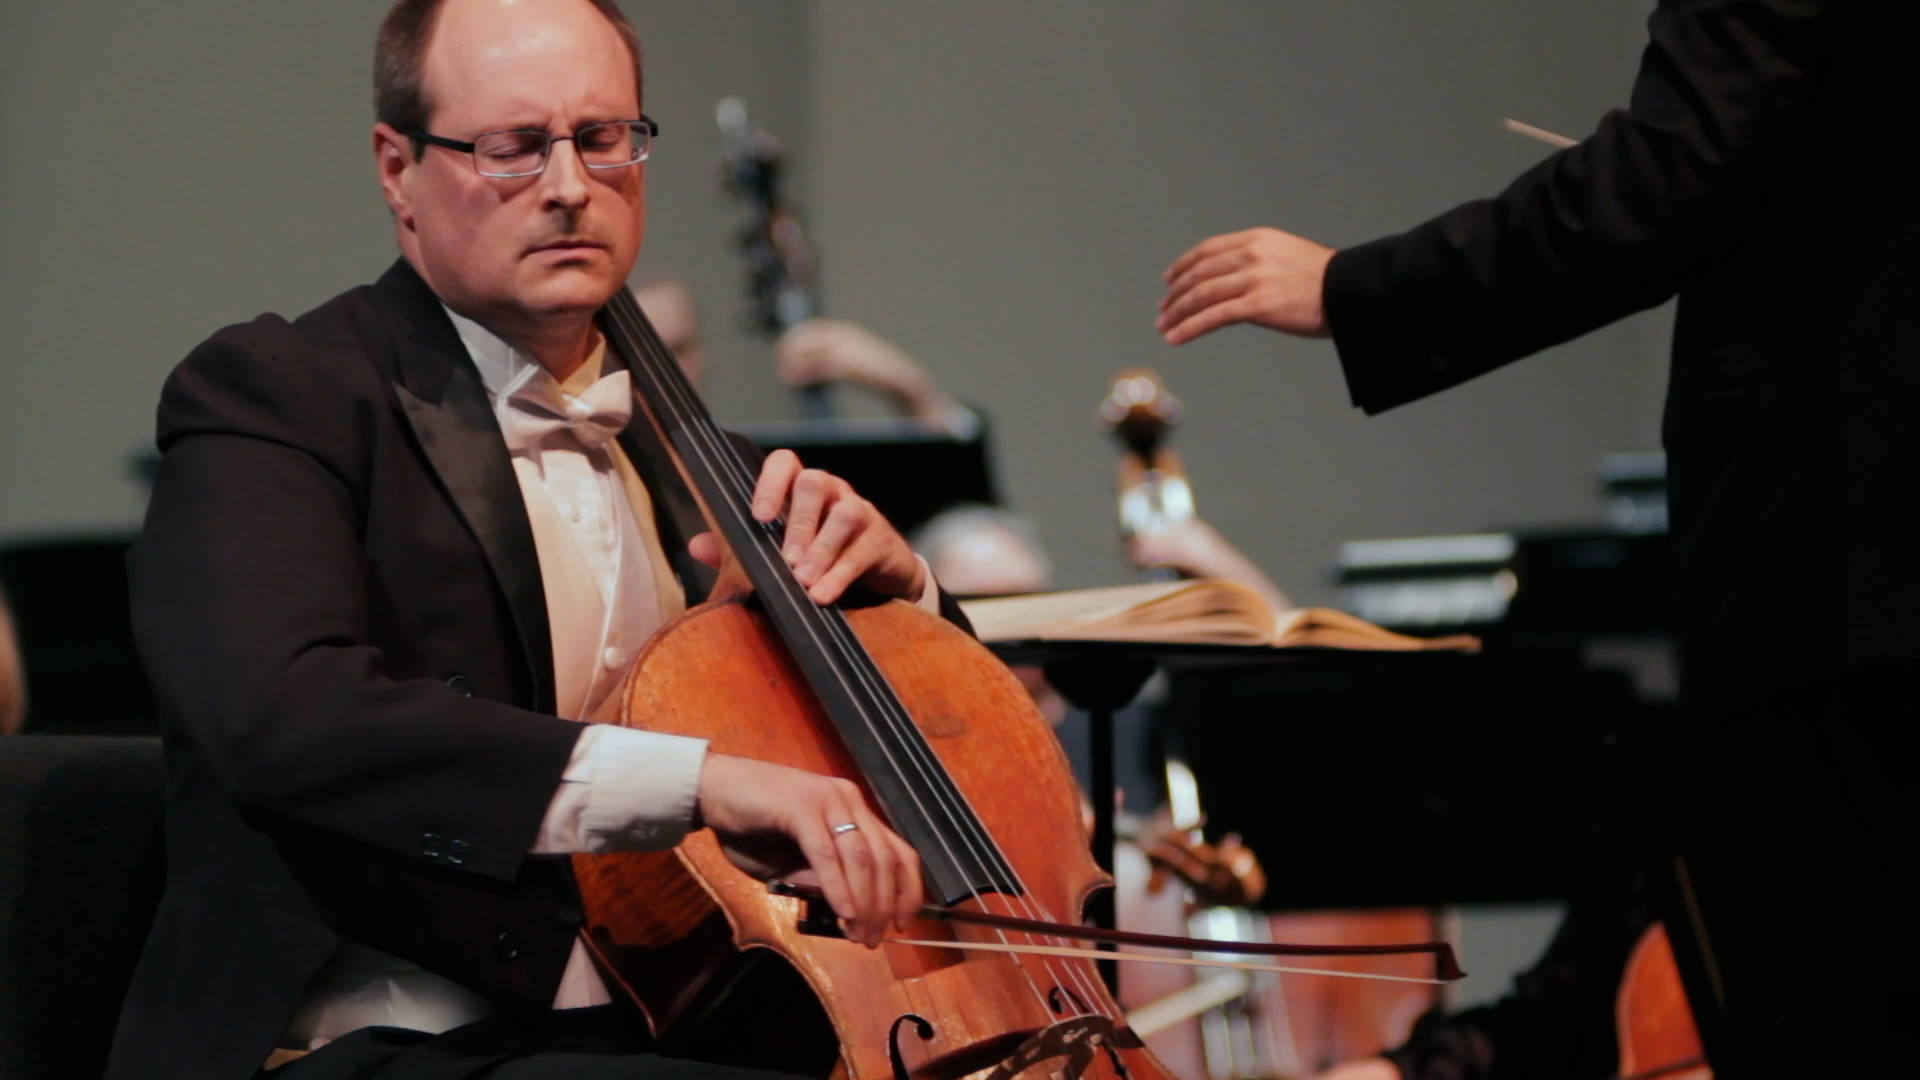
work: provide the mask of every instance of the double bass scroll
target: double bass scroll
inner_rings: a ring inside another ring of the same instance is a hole
[[[755,329],[774,336],[820,314],[815,260],[799,217],[784,197],[785,158],[779,143],[768,134],[750,126],[744,101],[730,96],[716,104],[716,120],[721,136],[725,185],[736,206],[738,221],[736,244],[746,264],[746,290],[751,304],[749,320]],[[807,420],[831,420],[835,414],[828,386],[814,383],[797,390]]]
[[[1131,368],[1117,374],[1097,413],[1124,447],[1118,478],[1118,517],[1123,540],[1158,534],[1194,518],[1196,513],[1192,491],[1180,455],[1165,445],[1168,435],[1181,418],[1185,406],[1167,390],[1156,373],[1147,368]]]

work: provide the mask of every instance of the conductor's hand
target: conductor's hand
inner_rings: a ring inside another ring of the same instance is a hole
[[[1286,232],[1264,227],[1211,237],[1182,254],[1163,275],[1168,286],[1155,327],[1169,344],[1179,345],[1224,326],[1245,322],[1300,336],[1324,337],[1330,334],[1321,299],[1326,269],[1336,250]]]
[[[783,449],[770,454],[763,465],[750,506],[757,521],[770,522],[783,513],[787,516],[782,553],[812,600],[823,605],[836,601],[855,582],[881,595],[918,601],[927,586],[925,567],[898,532],[869,502],[855,493],[845,480],[817,469],[805,469],[792,451]],[[719,544],[709,532],[691,539],[689,552],[710,565],[719,565]]]
[[[710,752],[702,768],[697,793],[699,820],[715,831],[728,858],[741,869],[760,878],[789,876],[799,881],[818,884],[850,939],[869,946],[877,945],[889,923],[903,929],[922,903],[921,867],[916,853],[870,810],[859,788],[851,782],[768,762]]]

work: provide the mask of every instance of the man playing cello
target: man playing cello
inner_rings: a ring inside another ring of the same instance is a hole
[[[122,1016],[109,1076],[248,1077],[271,1063],[275,1077],[718,1076],[730,1071],[643,1055],[577,936],[583,912],[565,854],[667,848],[697,824],[714,828],[743,867],[764,873],[810,867],[851,938],[870,945],[921,903],[919,861],[847,781],[708,751],[703,741],[583,722],[608,715],[623,673],[653,629],[701,597],[718,552],[688,494],[663,471],[660,441],[635,416],[627,369],[607,351],[592,319],[626,279],[642,240],[644,164],[655,130],[641,112],[639,41],[611,0],[401,0],[382,23],[376,52],[374,158],[402,256],[381,278],[289,322],[273,315],[222,330],[196,349],[169,378],[157,415],[162,464],[131,572],[135,628],[166,719],[169,885]],[[787,516],[786,559],[815,602],[830,603],[852,586],[938,608],[942,596],[894,528],[842,482],[779,452],[764,461],[752,504],[761,521]]]

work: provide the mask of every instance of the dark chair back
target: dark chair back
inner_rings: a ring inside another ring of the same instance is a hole
[[[26,731],[60,734],[147,735],[158,734],[155,703],[132,637],[127,586],[126,555],[132,536],[103,534],[39,538],[0,545],[0,585],[12,609],[27,682]]]
[[[102,1072],[125,991],[151,924],[163,879],[162,772],[158,738],[27,734],[0,738],[0,1080],[41,1080],[98,1077]]]

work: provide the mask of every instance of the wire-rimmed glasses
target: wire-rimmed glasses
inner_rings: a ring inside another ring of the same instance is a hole
[[[592,169],[615,169],[635,164],[648,158],[652,139],[658,135],[659,125],[644,115],[637,120],[596,123],[580,127],[571,135],[557,136],[536,128],[485,132],[469,143],[411,128],[401,133],[420,141],[469,154],[479,175],[495,178],[517,178],[538,175],[546,169],[553,142],[572,141],[585,167]]]

